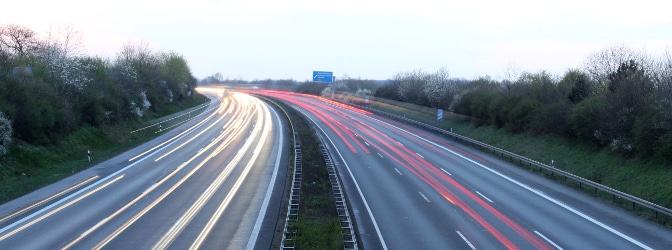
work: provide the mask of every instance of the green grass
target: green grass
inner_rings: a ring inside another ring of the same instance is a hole
[[[9,154],[0,161],[0,203],[3,203],[60,180],[64,178],[101,162],[152,139],[159,135],[153,128],[134,133],[129,132],[144,127],[154,122],[148,120],[171,115],[175,116],[183,110],[187,110],[198,105],[205,103],[208,99],[200,95],[187,101],[177,104],[164,107],[155,113],[148,113],[144,120],[126,121],[113,126],[96,127],[88,126],[82,127],[70,134],[56,145],[45,147],[18,142],[11,146]],[[190,117],[185,116],[172,120],[171,123],[176,123]],[[91,150],[92,154],[91,163],[87,158],[87,150]],[[195,115],[205,110],[201,108],[191,113]]]
[[[668,163],[646,159],[627,159],[617,155],[604,146],[582,143],[554,135],[547,135],[532,136],[528,134],[513,134],[502,128],[498,129],[491,126],[477,126],[468,120],[460,119],[445,119],[441,122],[437,121],[435,114],[429,114],[425,107],[414,108],[408,105],[401,107],[389,103],[373,101],[366,105],[363,100],[351,98],[351,102],[398,115],[455,132],[459,134],[543,163],[550,164],[551,160],[555,160],[555,167],[582,177],[668,208],[672,208],[672,165]],[[652,211],[639,207],[632,208],[632,203],[626,201],[605,193],[601,193],[572,182],[566,182],[564,178],[554,177],[547,172],[543,174],[551,178],[590,193],[601,199],[668,226],[672,225],[672,219],[665,216],[656,216]],[[539,171],[533,168],[529,171]],[[444,117],[449,115],[444,112]]]
[[[295,249],[343,249],[344,245],[342,232],[337,212],[326,165],[319,148],[319,142],[315,135],[313,130],[299,113],[280,102],[276,102],[287,112],[298,134],[302,152],[302,179],[300,195],[299,214],[298,220],[290,222],[289,227],[294,229],[297,233],[295,241]]]

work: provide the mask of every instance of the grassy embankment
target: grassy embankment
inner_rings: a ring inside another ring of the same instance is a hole
[[[528,134],[514,134],[507,131],[503,128],[498,129],[491,126],[476,126],[471,122],[458,119],[445,119],[441,122],[437,122],[435,109],[431,115],[425,108],[418,107],[422,112],[409,108],[409,104],[403,104],[407,107],[402,107],[381,102],[370,101],[370,107],[443,128],[454,132],[534,160],[545,163],[550,165],[551,160],[555,160],[555,167],[593,181],[672,209],[672,185],[668,184],[672,181],[672,164],[664,162],[654,161],[646,159],[627,159],[617,156],[606,147],[594,144],[581,143],[554,135],[546,135],[532,136]],[[594,189],[581,186],[577,183],[572,181],[566,181],[558,176],[546,172],[542,174],[561,182],[565,182],[568,185],[592,194],[608,202],[628,210],[645,218],[650,219],[667,226],[672,226],[672,218],[662,215],[655,216],[655,212],[637,206],[634,211],[631,203],[608,194],[600,192],[595,193]],[[353,98],[352,102],[364,104],[364,100]],[[450,115],[444,112],[444,117]],[[539,169],[530,169],[531,172]]]
[[[298,220],[290,222],[289,227],[294,229],[297,233],[295,244],[295,249],[343,249],[343,237],[340,224],[336,210],[334,198],[325,162],[319,148],[319,141],[316,137],[313,130],[306,121],[298,112],[281,102],[276,101],[288,114],[298,135],[302,150],[302,179],[300,195],[300,203],[299,207]],[[293,165],[293,157],[290,163]]]
[[[193,110],[191,117],[198,114],[205,109],[197,107],[209,101],[205,96],[199,95],[193,98],[183,102],[159,108],[155,113],[147,112],[142,120],[127,121],[111,126],[106,126],[99,128],[89,126],[80,128],[61,140],[58,145],[46,146],[37,146],[24,143],[15,143],[10,149],[10,153],[0,161],[0,203],[3,203],[64,178],[77,172],[92,166],[152,139],[159,135],[155,129],[148,129],[134,133],[130,132],[151,124],[177,116],[188,111]],[[188,119],[190,115],[185,115],[169,121],[161,125],[165,128]],[[91,163],[87,158],[87,150],[91,150],[92,154]]]

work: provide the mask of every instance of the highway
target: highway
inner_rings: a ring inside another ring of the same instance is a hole
[[[186,123],[162,134],[154,140],[79,173],[0,206],[0,249],[185,249],[189,248],[212,249],[270,249],[280,209],[286,179],[289,144],[287,130],[278,113],[261,100],[242,93],[228,94],[216,89],[198,89],[212,99],[210,105],[203,113]]]
[[[254,93],[283,100],[304,114],[317,127],[334,159],[356,222],[360,244],[366,249],[672,249],[672,231],[582,193],[496,158],[442,137],[390,120],[374,115],[369,112],[334,102],[324,98],[279,91],[258,91]]]

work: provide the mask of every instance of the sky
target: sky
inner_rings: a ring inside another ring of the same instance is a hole
[[[515,0],[502,1],[402,0],[347,0],[331,1],[309,0],[191,0],[187,1],[151,0],[84,1],[76,0],[33,0],[4,2],[0,11],[0,25],[13,23],[29,27],[40,34],[69,25],[83,35],[83,45],[87,54],[113,58],[125,44],[144,42],[155,52],[175,52],[184,56],[196,78],[204,78],[219,72],[226,78],[247,80],[264,79],[292,79],[300,81],[311,79],[313,71],[332,71],[336,77],[346,76],[367,79],[390,79],[397,73],[419,70],[433,72],[443,67],[454,77],[472,79],[487,75],[500,80],[513,73],[547,71],[558,76],[571,68],[581,68],[587,56],[612,46],[621,45],[653,54],[662,54],[672,49],[672,19],[669,2],[657,0],[620,1],[570,0],[561,1]]]

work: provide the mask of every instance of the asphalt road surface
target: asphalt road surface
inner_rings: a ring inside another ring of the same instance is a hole
[[[269,249],[282,204],[280,200],[284,189],[287,169],[287,131],[276,111],[256,98],[240,93],[225,96],[216,89],[200,89],[212,98],[209,109],[185,124],[169,131],[152,141],[47,187],[0,206],[0,249],[185,249],[190,248],[213,249]]]
[[[367,112],[317,97],[276,91],[258,91],[255,93],[281,99],[291,104],[317,125],[319,133],[329,142],[327,146],[336,158],[336,165],[357,224],[358,237],[365,249],[672,249],[672,231],[587,195],[455,142]]]

